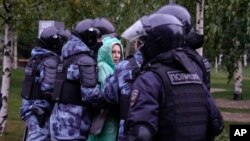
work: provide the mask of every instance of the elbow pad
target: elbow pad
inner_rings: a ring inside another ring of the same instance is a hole
[[[45,60],[44,65],[45,68],[44,73],[44,82],[51,85],[54,84],[56,76],[57,67],[59,62],[59,57],[55,56],[53,57],[51,57]]]
[[[96,73],[98,73],[97,69],[97,65],[93,58],[92,58],[88,56],[85,56],[81,57],[78,61],[80,77],[81,84],[83,87],[92,88],[90,87],[95,87],[97,84],[98,80],[97,76],[98,74]]]

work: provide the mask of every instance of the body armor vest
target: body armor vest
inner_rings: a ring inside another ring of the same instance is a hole
[[[159,63],[151,65],[149,70],[153,71],[156,75],[162,85],[162,94],[160,98],[160,106],[158,118],[159,125],[157,134],[154,138],[155,141],[165,141],[166,139],[172,141],[183,141],[204,140],[206,139],[207,121],[208,114],[207,110],[206,90],[205,92],[204,87],[197,73],[190,73],[186,71],[182,71],[181,67],[178,67],[178,65],[164,65]]]
[[[53,58],[58,59],[58,57],[56,56],[42,56],[38,58],[33,60],[30,60],[27,65],[25,69],[25,75],[22,88],[21,93],[22,98],[29,100],[34,100],[38,99],[40,100],[47,99],[43,94],[41,90],[41,84],[35,81],[37,75],[38,76],[39,74],[38,65],[43,64],[45,60],[49,58],[50,57],[55,57]]]
[[[81,92],[80,88],[81,86],[79,81],[77,80],[68,80],[67,77],[67,71],[68,67],[72,64],[77,64],[78,59],[87,54],[83,53],[79,53],[81,54],[74,55],[66,59],[60,64],[58,66],[57,71],[55,84],[53,93],[52,98],[52,100],[60,103],[67,104],[82,105],[84,104],[81,97]]]
[[[189,49],[183,49],[184,52],[194,61],[198,64],[201,69],[203,73],[203,81],[205,84],[208,90],[210,91],[210,64],[207,59],[201,56],[194,51]]]

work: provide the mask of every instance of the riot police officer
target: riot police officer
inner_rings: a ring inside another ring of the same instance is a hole
[[[27,129],[26,127],[27,133],[25,138],[24,136],[24,140],[30,141],[37,140],[48,140],[49,138],[48,122],[48,118],[52,109],[53,104],[49,101],[51,96],[48,94],[52,92],[55,79],[56,69],[59,62],[59,56],[63,45],[67,40],[67,36],[60,30],[54,27],[49,27],[44,30],[41,34],[38,40],[38,45],[32,49],[31,53],[31,57],[25,69],[25,76],[22,88],[21,96],[22,96],[21,116],[22,120],[24,120],[26,124]]]
[[[198,34],[195,30],[192,24],[192,19],[190,14],[188,10],[184,7],[180,5],[176,4],[169,4],[159,8],[156,12],[157,13],[167,14],[172,15],[178,18],[184,25],[184,31],[185,35],[184,40],[182,47],[189,57],[193,58],[194,61],[197,65],[197,72],[202,80],[204,82],[208,89],[209,92],[210,90],[210,65],[207,59],[204,57],[198,54],[195,50],[201,47],[202,47],[204,40],[204,35]]]
[[[105,98],[97,82],[97,75],[98,71],[97,68],[96,55],[99,48],[102,44],[101,39],[102,35],[111,33],[115,31],[111,23],[104,19],[85,19],[77,24],[72,32],[72,39],[65,44],[62,49],[62,57],[63,59],[59,65],[57,71],[57,75],[54,89],[53,94],[53,98],[56,102],[52,113],[50,118],[50,122],[51,140],[87,140],[91,123],[92,117],[92,111],[90,107],[95,107],[105,103]]]
[[[130,100],[130,107],[128,117],[128,121],[125,128],[126,140],[131,141],[146,141],[185,140],[207,140],[207,134],[208,122],[211,120],[208,115],[213,111],[219,112],[217,108],[208,106],[208,102],[207,97],[208,93],[197,73],[191,59],[183,50],[178,48],[183,44],[184,33],[183,30],[183,25],[175,16],[164,14],[151,14],[151,15],[143,17],[125,31],[122,36],[126,39],[139,38],[143,41],[143,45],[140,49],[144,59],[142,67],[143,72],[138,76],[133,85]],[[216,121],[221,120],[219,116]]]

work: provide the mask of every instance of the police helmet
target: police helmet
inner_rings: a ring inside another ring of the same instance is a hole
[[[96,18],[94,21],[93,27],[94,27],[100,30],[102,36],[105,35],[116,35],[116,31],[114,25],[106,18],[102,17],[100,18]]]
[[[92,19],[87,19],[83,20],[76,25],[75,30],[73,33],[79,37],[89,48],[94,48],[98,41],[98,39],[101,35],[101,34],[100,30],[94,27],[93,28],[94,20]]]
[[[166,5],[157,10],[156,13],[159,13],[172,15],[176,17],[183,23],[185,31],[185,35],[186,34],[192,29],[192,25],[191,16],[188,10],[184,7],[180,5],[176,4],[170,4]]]
[[[61,49],[65,42],[67,42],[67,41],[69,37],[67,34],[65,34],[63,29],[59,29],[55,27],[49,27],[45,29],[41,34],[39,40],[42,45],[42,47],[55,52],[58,53],[60,53]]]
[[[143,43],[144,44],[140,49],[142,53],[145,60],[149,60],[151,59],[160,53],[169,51],[169,50],[177,48],[181,46],[183,42],[184,35],[183,28],[183,24],[175,17],[171,15],[154,13],[148,16],[143,17],[137,21],[124,32],[123,31],[122,37],[130,41],[132,41],[136,39],[140,39]]]

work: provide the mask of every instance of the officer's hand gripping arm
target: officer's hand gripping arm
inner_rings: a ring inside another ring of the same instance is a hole
[[[32,112],[36,117],[40,127],[43,127],[46,121],[46,114],[47,112],[38,106],[33,105],[31,109]]]

